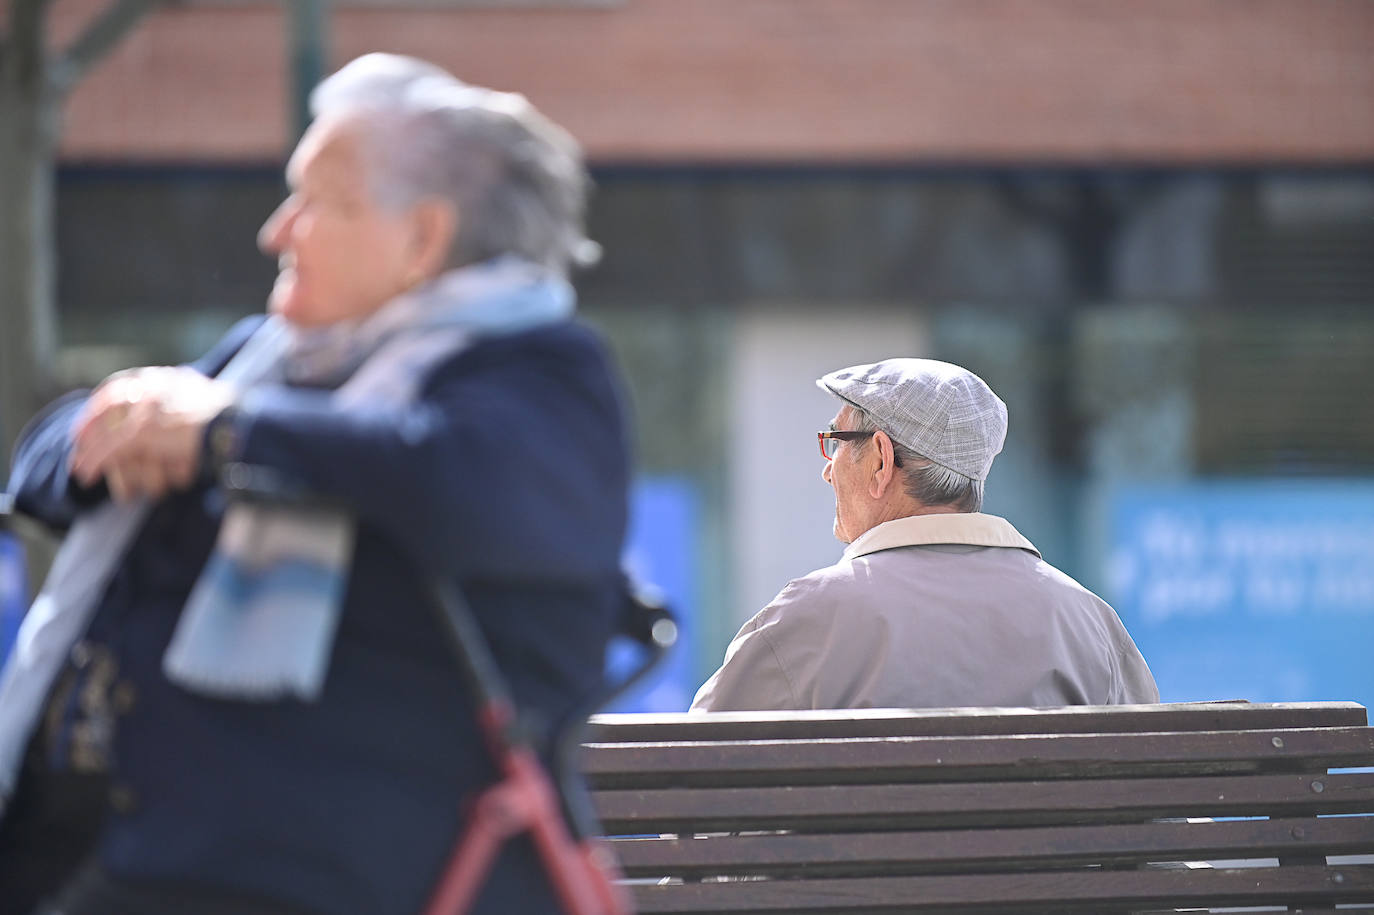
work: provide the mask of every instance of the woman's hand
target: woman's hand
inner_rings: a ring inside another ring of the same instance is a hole
[[[114,500],[124,502],[142,497],[154,501],[172,490],[187,488],[199,472],[204,425],[234,400],[232,388],[188,368],[154,367],[118,372],[97,386],[74,425],[71,471],[78,482],[88,487],[103,477]]]

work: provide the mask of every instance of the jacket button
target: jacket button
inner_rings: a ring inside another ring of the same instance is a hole
[[[73,645],[70,652],[70,660],[73,666],[80,670],[85,667],[90,663],[92,656],[92,649],[89,642],[82,640]]]
[[[137,696],[137,691],[133,684],[127,681],[121,681],[113,687],[111,695],[111,703],[116,714],[124,715],[129,713],[134,706]]]
[[[123,784],[117,784],[110,786],[108,798],[110,806],[116,813],[127,814],[134,812],[137,808],[137,795],[130,786]]]

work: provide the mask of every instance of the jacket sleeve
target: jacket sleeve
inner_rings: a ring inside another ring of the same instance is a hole
[[[69,527],[82,507],[97,502],[106,496],[104,484],[89,488],[82,487],[70,478],[68,469],[72,426],[85,404],[89,392],[79,391],[68,395],[51,404],[35,417],[22,432],[14,453],[9,481],[9,486],[17,510],[54,529],[63,530]]]
[[[66,530],[82,509],[106,499],[109,493],[103,482],[85,488],[71,478],[68,469],[72,444],[71,437],[72,428],[85,405],[90,391],[77,391],[60,398],[37,415],[21,433],[15,451],[8,485],[19,511],[55,529]],[[204,356],[189,366],[204,374],[211,375],[219,371],[262,320],[261,315],[239,322]]]
[[[771,604],[743,626],[727,649],[723,664],[702,686],[695,697],[690,708],[692,712],[721,711],[790,710],[810,707],[800,700],[796,686],[778,653],[774,638],[777,629],[787,625],[780,615],[770,613]]]
[[[471,577],[576,582],[617,570],[626,512],[627,460],[618,394],[599,347],[583,340],[580,345],[488,346],[485,356],[461,355],[437,371],[416,403],[406,406],[338,408],[327,392],[280,387],[254,388],[233,415],[236,460],[272,468],[318,494],[341,502],[425,568]]]
[[[1116,640],[1118,675],[1115,694],[1110,701],[1114,704],[1156,704],[1161,700],[1158,687],[1151,671],[1136,645],[1118,618],[1116,622]]]

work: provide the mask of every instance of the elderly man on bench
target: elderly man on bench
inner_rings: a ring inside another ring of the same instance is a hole
[[[772,602],[745,624],[729,647],[723,665],[704,683],[691,706],[694,711],[902,707],[1108,705],[1158,702],[1159,694],[1151,672],[1114,610],[1107,603],[1041,558],[1036,548],[1005,519],[981,513],[984,482],[1007,433],[1007,407],[978,376],[958,366],[927,359],[899,358],[832,371],[816,383],[843,402],[828,430],[818,433],[826,463],[821,476],[836,492],[835,537],[848,544],[840,561],[789,583]]]

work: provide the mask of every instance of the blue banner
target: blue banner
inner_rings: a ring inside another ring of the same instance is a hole
[[[625,566],[636,580],[661,592],[679,624],[678,643],[662,665],[648,680],[606,711],[667,712],[686,711],[698,685],[693,666],[697,628],[696,577],[699,496],[695,484],[680,477],[648,477],[640,480],[633,489]],[[613,676],[617,676],[633,663],[638,653],[624,645],[613,649],[608,662]]]
[[[1111,527],[1106,594],[1123,618],[1155,674],[1164,701],[1236,698],[1258,701],[1351,700],[1374,706],[1374,482],[1364,480],[1307,482],[1259,480],[1202,482],[1174,486],[1122,488],[1111,499]]]
[[[0,532],[0,663],[7,657],[12,647],[20,623],[26,611],[28,595],[26,581],[24,554],[21,544],[11,535]]]

